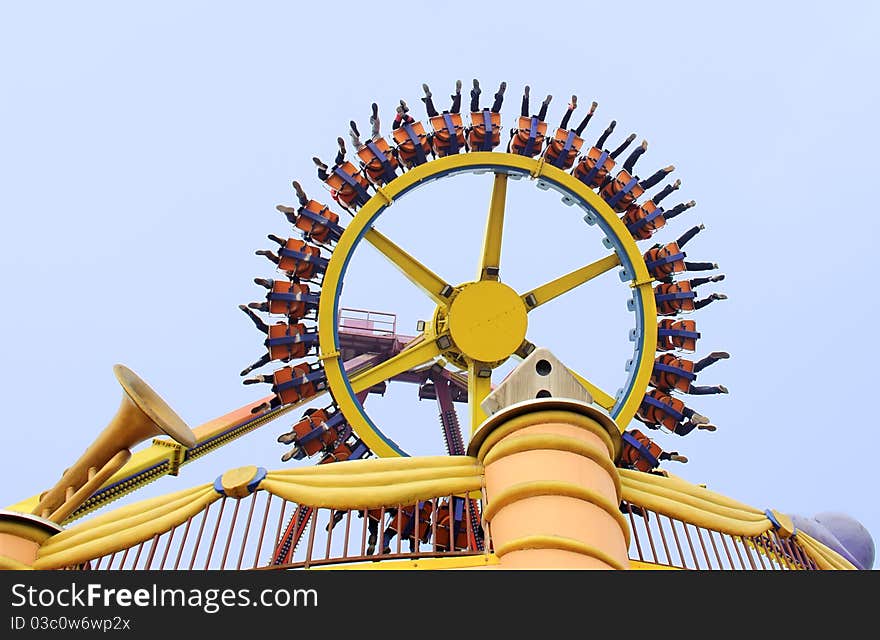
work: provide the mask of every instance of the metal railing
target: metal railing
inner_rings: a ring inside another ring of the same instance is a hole
[[[351,308],[341,308],[337,316],[337,325],[341,332],[365,335],[392,336],[396,335],[396,314],[387,313]]]
[[[296,569],[340,564],[475,555],[492,552],[489,531],[482,523],[478,501],[471,501],[474,508],[469,508],[460,496],[440,496],[412,505],[369,509],[338,510],[300,505],[259,490],[248,497],[240,499],[224,497],[172,529],[122,551],[99,557],[76,567],[95,570]],[[630,560],[687,570],[819,570],[817,566],[795,539],[782,539],[772,530],[757,536],[736,536],[700,527],[623,501],[621,509],[631,526]],[[436,518],[435,514],[447,515],[449,503],[461,518]]]
[[[414,510],[412,504],[366,510],[339,510],[309,507],[278,498],[265,491],[257,491],[247,498],[237,499],[224,497],[170,530],[122,551],[98,557],[78,567],[96,570],[289,569],[335,564],[484,554],[481,543],[485,536],[476,534],[470,510],[459,496],[440,496],[424,501]],[[301,526],[308,528],[300,543],[289,549],[282,549],[287,533]],[[460,520],[451,517],[444,522],[423,513],[443,513],[446,504],[459,505]]]
[[[684,569],[709,570],[818,570],[817,566],[795,540],[780,538],[773,530],[754,537],[732,535],[700,527],[624,502],[621,509],[629,519],[631,532],[630,559],[648,563]]]

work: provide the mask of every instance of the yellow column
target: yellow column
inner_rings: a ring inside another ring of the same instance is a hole
[[[513,384],[513,394],[499,387],[484,403],[488,408],[504,406],[482,423],[469,445],[469,454],[477,457],[485,467],[485,500],[483,512],[500,568],[521,569],[628,569],[629,526],[619,508],[621,497],[620,480],[614,462],[620,450],[620,433],[613,420],[602,410],[592,405],[590,395],[581,386],[572,386],[567,370],[545,350],[537,350],[519,366],[526,368],[538,362],[560,373],[563,379],[546,377],[524,382],[515,378],[516,370],[507,381]],[[535,397],[535,388],[551,393]],[[507,403],[523,396],[532,398]],[[557,397],[563,388],[567,397]],[[582,399],[571,397],[580,394]]]

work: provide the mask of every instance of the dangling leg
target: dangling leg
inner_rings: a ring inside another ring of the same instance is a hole
[[[305,206],[309,203],[309,199],[298,181],[292,181],[292,185],[294,189],[297,196],[299,202],[301,206]]]
[[[672,209],[670,211],[664,212],[664,217],[667,221],[672,218],[678,215],[688,209],[696,205],[695,200],[692,200],[687,203],[681,203],[677,205]]]
[[[708,355],[697,362],[694,366],[693,372],[698,373],[707,367],[722,359],[727,359],[731,356],[726,352],[713,352]]]
[[[272,360],[270,356],[267,352],[259,359],[249,366],[244,369],[240,372],[240,376],[244,376],[251,372],[251,371],[267,364]]]
[[[461,103],[461,92],[462,84],[461,80],[457,80],[455,86],[455,93],[451,95],[452,103],[450,111],[456,114],[460,113]]]
[[[274,384],[274,376],[270,374],[260,374],[250,378],[248,378],[243,381],[243,384],[248,385],[263,383]]]
[[[694,289],[699,286],[711,282],[717,282],[721,281],[725,279],[725,274],[719,274],[714,276],[709,277],[693,278],[689,280],[691,288]]]
[[[280,246],[283,247],[287,244],[287,240],[276,235],[272,234],[267,234],[267,238],[275,242]]]
[[[603,149],[607,139],[614,130],[616,126],[616,121],[612,120],[611,122],[596,142],[594,146],[600,149]]]
[[[257,250],[254,255],[261,255],[265,257],[275,264],[278,265],[280,261],[279,257],[271,251],[267,250]]]
[[[401,99],[400,104],[396,109],[396,114],[392,124],[392,130],[396,130],[402,125],[405,113],[404,106],[405,102]]]
[[[708,297],[694,302],[695,311],[703,308],[712,302],[718,300],[723,300],[727,299],[727,295],[719,293],[712,293]]]
[[[337,137],[337,141],[339,149],[335,158],[335,163],[337,166],[342,165],[345,161],[346,150],[345,148],[344,141],[341,137]]]
[[[432,94],[427,84],[423,84],[422,87],[425,95],[421,100],[425,103],[427,116],[430,118],[439,115],[438,111],[436,109],[432,100]]]
[[[350,129],[349,133],[352,144],[355,149],[359,149],[362,145],[359,135],[360,135],[356,125],[355,121],[351,120],[350,123]],[[338,161],[337,164],[341,164]]]
[[[706,271],[715,269],[719,268],[717,263],[701,262],[695,262],[685,261],[684,263],[686,271],[690,272],[701,271]]]
[[[628,136],[620,146],[609,154],[612,159],[616,159],[636,138],[636,134],[633,133]]]
[[[239,305],[239,309],[241,309],[252,321],[257,328],[263,333],[268,335],[269,329],[268,325],[255,313],[248,306],[244,305]]]
[[[671,165],[659,170],[645,180],[640,181],[639,185],[644,189],[648,189],[654,186],[662,180],[667,175],[675,169],[674,165]]]
[[[275,396],[268,402],[263,402],[251,408],[251,414],[256,414],[262,412],[271,410],[277,408],[281,406],[281,402],[279,398]],[[248,384],[246,380],[244,384]],[[287,459],[289,460],[289,456]]]
[[[565,113],[560,123],[560,129],[567,129],[569,121],[573,113],[577,106],[577,96],[572,94],[571,100]]]
[[[319,178],[322,182],[326,182],[329,177],[327,170],[329,166],[322,162],[318,157],[313,157],[312,159],[317,168],[317,174]]]
[[[631,175],[634,175],[634,166],[639,157],[647,150],[647,141],[643,140],[640,146],[639,146],[632,152],[629,155],[626,159],[623,165],[623,169]]]
[[[493,104],[491,108],[491,112],[495,113],[499,113],[502,105],[504,93],[506,89],[506,82],[501,82],[498,91],[494,96],[494,100]]]
[[[527,85],[524,86],[522,101],[521,106],[521,117],[529,117],[529,101],[530,87]]]
[[[375,102],[371,104],[372,113],[370,118],[371,130],[371,135],[374,140],[380,138],[380,121],[378,113],[378,105]]]
[[[539,120],[544,121],[546,120],[547,110],[552,99],[552,95],[548,94],[544,101],[543,101],[537,117]]]
[[[655,205],[659,205],[661,201],[674,191],[680,187],[681,181],[676,179],[675,183],[666,185],[661,191],[654,195],[651,199]],[[664,216],[668,218],[668,216],[664,212]]]
[[[272,279],[258,278],[254,278],[254,283],[259,285],[269,290],[272,290],[274,286],[274,280]]]
[[[479,111],[479,99],[481,92],[478,80],[473,78],[473,87],[470,92],[470,108],[471,112],[475,112]]]
[[[584,118],[575,130],[576,135],[580,136],[594,114],[598,104],[597,102],[593,101],[589,113]],[[604,139],[600,138],[602,141],[602,145],[597,142],[596,146],[601,149],[604,144]],[[602,135],[606,138],[612,132],[608,131]],[[613,130],[613,127],[616,122],[612,121],[611,129]]]
[[[378,535],[378,528],[379,524],[377,520],[372,518],[368,518],[368,528],[369,534],[366,552],[367,555],[371,555],[374,553]]]
[[[679,237],[677,241],[678,248],[683,248],[687,242],[688,242],[698,233],[705,228],[703,224],[701,224],[693,227]]]
[[[700,386],[692,385],[689,385],[688,393],[692,395],[701,395],[724,394],[730,393],[724,385]]]

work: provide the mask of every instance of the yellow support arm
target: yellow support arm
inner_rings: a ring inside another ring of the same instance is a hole
[[[616,253],[610,255],[553,280],[522,295],[523,300],[530,311],[545,303],[570,291],[620,264],[620,260]]]

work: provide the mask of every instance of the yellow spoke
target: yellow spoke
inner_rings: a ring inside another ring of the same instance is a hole
[[[369,389],[375,385],[394,377],[433,359],[441,353],[436,339],[426,339],[410,347],[409,345],[402,351],[393,357],[357,375],[350,379],[351,388],[355,394]],[[441,336],[440,340],[445,337],[448,341],[448,336]]]
[[[569,369],[573,376],[589,391],[592,396],[594,403],[598,404],[609,412],[615,403],[615,398],[587,380],[579,374],[573,370]]]
[[[421,289],[438,304],[445,307],[448,303],[448,298],[454,289],[446,281],[422,264],[399,246],[375,229],[371,229],[364,234],[364,238],[368,241],[393,264],[412,282]]]
[[[476,361],[472,361],[469,365],[468,372],[468,401],[470,414],[471,430],[471,435],[475,432],[477,428],[487,417],[487,415],[480,406],[484,399],[488,396],[491,391],[491,369],[484,363]],[[488,371],[489,375],[485,375]]]
[[[508,175],[504,173],[495,173],[493,188],[486,224],[481,260],[477,276],[479,280],[499,281],[500,260]]]
[[[528,310],[530,311],[547,302],[574,289],[579,286],[619,265],[621,261],[615,252],[605,257],[553,280],[526,293],[521,296]]]

